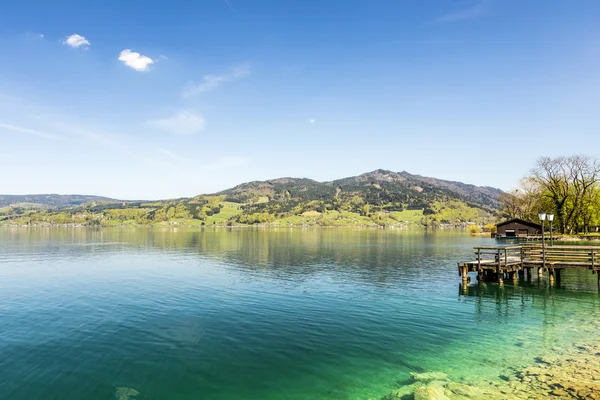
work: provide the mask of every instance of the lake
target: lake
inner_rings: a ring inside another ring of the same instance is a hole
[[[547,349],[576,340],[587,331],[578,327],[600,317],[600,299],[594,275],[585,270],[564,272],[560,287],[550,287],[545,279],[528,282],[461,286],[456,261],[472,258],[472,246],[494,244],[493,240],[455,231],[359,229],[169,229],[1,228],[0,239],[0,397],[8,399],[212,399],[378,399],[407,382],[411,371],[442,371],[461,382],[477,383],[498,380],[505,371],[526,364]]]

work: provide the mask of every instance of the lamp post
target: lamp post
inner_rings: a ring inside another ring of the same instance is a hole
[[[553,224],[554,214],[547,214],[546,216],[548,220],[550,223],[550,246],[553,246]]]
[[[538,216],[540,220],[542,223],[542,265],[544,269],[545,267],[545,261],[546,257],[545,250],[545,239],[544,228],[546,217],[546,213],[542,212],[539,212]],[[542,271],[538,271],[539,274]]]

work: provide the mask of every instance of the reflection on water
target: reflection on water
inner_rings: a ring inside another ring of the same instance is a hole
[[[599,306],[594,277],[588,273],[564,273],[559,286],[551,287],[543,280],[506,282],[503,288],[494,284],[461,286],[455,263],[472,255],[472,246],[491,244],[490,239],[469,237],[460,232],[368,229],[26,229],[0,228],[0,392],[12,399],[107,399],[133,395],[147,399],[350,399],[379,398],[408,379],[410,371],[443,370],[458,380],[496,379],[504,367],[526,362],[545,347],[566,339],[562,327],[574,320],[597,317]],[[488,349],[482,358],[481,347]]]

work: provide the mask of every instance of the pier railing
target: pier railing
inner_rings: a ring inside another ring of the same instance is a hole
[[[499,247],[487,246],[475,247],[474,249],[478,266],[485,265],[495,265],[499,264],[504,265],[517,261],[521,262],[523,255],[523,246],[516,245],[514,246],[503,246]]]
[[[599,267],[600,257],[600,246],[553,246],[529,245],[523,247],[524,257],[524,261],[531,263],[541,263],[550,266],[558,265],[561,266],[577,266],[588,267],[594,270]]]
[[[600,288],[600,246],[559,245],[555,246],[536,244],[525,244],[523,245],[499,246],[479,246],[474,248],[475,261],[458,262],[459,274],[465,280],[469,280],[468,273],[474,271],[478,273],[478,279],[488,280],[492,279],[501,282],[505,278],[517,279],[517,275],[526,273],[530,277],[532,268],[536,268],[540,277],[543,271],[548,271],[550,280],[559,279],[561,270],[575,268],[591,269],[594,273],[598,273],[598,282]]]

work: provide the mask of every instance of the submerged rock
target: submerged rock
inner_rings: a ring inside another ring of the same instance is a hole
[[[139,395],[140,393],[134,389],[133,388],[123,387],[117,387],[116,389],[116,393],[115,395],[117,400],[128,400]]]
[[[434,381],[446,381],[448,378],[447,374],[442,372],[428,372],[420,373],[412,372],[411,377],[414,381],[426,383]]]
[[[453,399],[458,397],[463,398],[472,398],[474,399],[481,398],[482,392],[476,388],[468,385],[454,382],[448,382],[445,387],[446,387],[447,393],[446,391],[447,396],[453,398]]]
[[[560,352],[550,351],[537,357],[532,357],[529,365],[510,368],[504,375],[498,375],[499,379],[479,382],[473,386],[457,382],[449,381],[447,374],[440,372],[415,372],[411,373],[412,384],[404,386],[387,396],[385,400],[444,400],[448,399],[457,400],[473,400],[478,399],[493,400],[520,399],[543,400],[550,398],[573,399],[600,399],[600,346],[596,343],[578,343],[571,346],[563,347]]]
[[[407,385],[402,387],[399,389],[392,392],[385,397],[384,400],[398,400],[402,399],[407,398],[413,394],[417,385],[415,384],[410,384],[412,385]]]
[[[429,385],[423,386],[417,388],[414,393],[414,400],[450,400],[450,398],[445,395],[443,387],[435,385]]]

